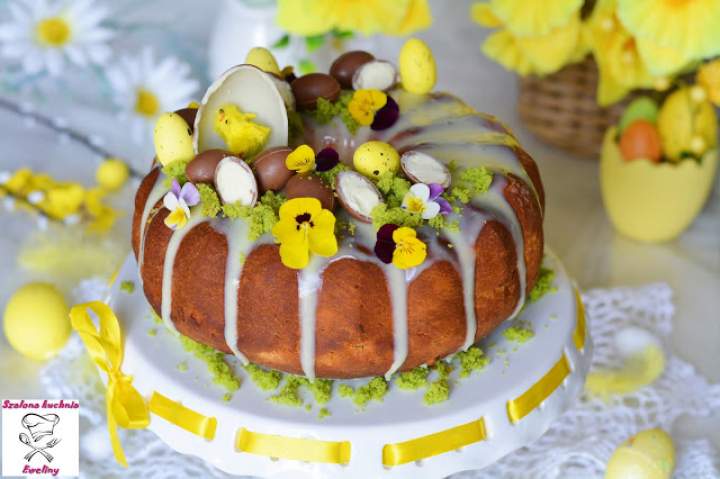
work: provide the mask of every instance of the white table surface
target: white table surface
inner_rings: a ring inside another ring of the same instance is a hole
[[[437,16],[434,27],[421,35],[434,49],[438,63],[439,88],[453,91],[476,108],[497,115],[510,125],[539,164],[547,194],[546,241],[560,257],[582,288],[638,285],[653,282],[668,282],[674,290],[677,309],[670,348],[692,363],[713,382],[720,382],[720,189],[717,184],[713,196],[699,218],[685,234],[675,241],[658,245],[643,244],[624,238],[614,232],[602,207],[596,161],[577,159],[538,142],[521,124],[516,112],[517,82],[515,77],[484,57],[479,48],[486,33],[468,21],[469,1],[432,1]],[[71,178],[90,184],[94,173],[93,159],[77,146],[61,143],[41,130],[27,128],[8,115],[0,112],[0,170],[12,170],[27,163],[36,169],[48,171],[61,178]],[[147,164],[147,150],[118,135],[117,121],[109,113],[61,100],[45,108],[49,114],[65,116],[74,127],[100,135],[110,149],[129,158],[137,165]],[[20,247],[36,226],[27,215],[0,211],[0,308],[15,288],[35,277],[18,269],[15,258]],[[42,365],[22,358],[11,350],[3,336],[0,340],[0,397],[43,397],[36,373]],[[203,2],[160,2],[144,14],[164,18],[164,6],[173,5],[180,14],[177,25],[199,42],[207,42],[208,30],[213,20],[209,6],[220,2],[215,0]],[[688,437],[709,437],[720,449],[720,414],[719,410],[713,417],[680,420],[674,433]],[[129,186],[122,194],[130,199],[133,186]]]

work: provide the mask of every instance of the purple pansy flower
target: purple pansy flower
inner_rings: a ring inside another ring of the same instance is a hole
[[[166,194],[163,199],[163,204],[171,213],[163,220],[167,226],[174,230],[181,228],[186,224],[190,216],[190,212],[189,207],[197,205],[200,201],[200,196],[198,190],[192,183],[188,182],[181,187],[177,180],[173,180],[171,191]]]
[[[385,224],[378,230],[374,250],[377,257],[386,264],[392,263],[393,254],[397,245],[393,239],[393,232],[399,228],[399,226],[394,224]]]
[[[395,100],[389,95],[387,95],[387,101],[385,105],[376,112],[372,123],[370,127],[372,130],[379,131],[387,129],[393,126],[399,118],[399,106]]]
[[[326,147],[319,152],[316,156],[316,163],[315,167],[316,171],[321,172],[327,171],[331,169],[336,166],[339,162],[339,157],[338,153],[334,148],[330,147]]]

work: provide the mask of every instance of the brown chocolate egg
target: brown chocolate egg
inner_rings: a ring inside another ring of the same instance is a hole
[[[352,89],[353,77],[356,71],[363,65],[375,59],[373,55],[365,51],[357,50],[344,53],[335,60],[331,66],[330,71],[330,75],[336,79],[343,88],[348,89]]]
[[[295,97],[297,108],[303,110],[311,110],[316,108],[318,98],[324,98],[330,101],[335,101],[339,97],[341,90],[340,85],[335,78],[327,74],[321,73],[310,73],[294,80],[291,85],[292,91]]]
[[[211,149],[198,154],[194,159],[189,162],[186,168],[186,175],[189,181],[193,183],[213,183],[217,166],[224,157],[233,156],[233,154],[223,150],[217,149]]]
[[[185,108],[174,111],[175,113],[181,116],[189,126],[191,132],[194,131],[194,124],[195,120],[198,110],[197,108]]]
[[[285,162],[288,154],[292,152],[291,148],[281,146],[268,149],[262,152],[257,156],[252,165],[256,175],[261,193],[270,190],[276,191],[282,189],[287,183],[294,173],[286,167]]]
[[[317,198],[321,203],[323,208],[332,211],[334,210],[334,195],[332,189],[325,185],[319,177],[312,175],[302,175],[296,174],[288,181],[284,189],[284,193],[288,199],[306,197]]]

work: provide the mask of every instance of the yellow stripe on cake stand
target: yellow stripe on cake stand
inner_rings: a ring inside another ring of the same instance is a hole
[[[149,402],[149,408],[150,412],[187,431],[204,438],[209,441],[213,440],[215,436],[217,425],[217,418],[203,415],[155,391],[152,396]]]
[[[388,466],[395,466],[427,458],[448,452],[487,439],[484,417],[471,422],[435,433],[398,443],[384,445],[382,453],[383,465]]]
[[[347,441],[336,442],[302,438],[298,438],[254,432],[242,427],[236,435],[235,447],[237,451],[266,456],[274,458],[337,464],[348,464],[351,456],[351,443]]]
[[[585,309],[580,295],[578,290],[576,288],[574,291],[576,302],[576,327],[573,333],[573,341],[576,347],[579,351],[583,351],[585,345],[586,329]]]
[[[570,368],[569,363],[564,353],[559,361],[537,382],[521,395],[514,399],[507,402],[507,411],[510,421],[514,424],[518,422],[536,408],[556,390],[570,373]]]

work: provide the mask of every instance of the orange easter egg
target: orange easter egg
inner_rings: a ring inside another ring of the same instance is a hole
[[[626,128],[620,138],[620,149],[625,160],[628,161],[641,158],[645,158],[653,162],[659,162],[662,155],[661,139],[657,129],[654,124],[646,120],[639,119],[633,122]]]

